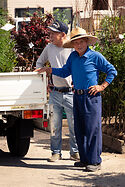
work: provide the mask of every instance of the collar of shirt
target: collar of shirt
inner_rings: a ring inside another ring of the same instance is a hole
[[[80,57],[77,51],[75,51],[77,55],[81,58],[83,57],[88,58],[89,58],[89,54],[90,55],[92,50],[88,47],[85,53]]]

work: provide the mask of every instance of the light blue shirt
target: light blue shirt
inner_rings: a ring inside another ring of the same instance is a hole
[[[99,74],[100,70],[101,71],[107,74],[105,81],[106,81],[110,84],[114,78],[117,74],[117,72],[113,65],[109,63],[101,53],[94,51],[89,48],[88,48],[86,52],[80,57],[78,53],[75,51],[71,53],[67,61],[66,65],[65,65],[61,68],[52,68],[52,74],[59,76],[64,78],[70,75],[72,75],[73,84],[75,89],[87,89],[91,86],[96,85],[98,84]]]

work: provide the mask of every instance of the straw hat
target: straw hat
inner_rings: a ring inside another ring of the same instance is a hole
[[[84,38],[88,38],[88,45],[92,45],[96,43],[98,39],[96,36],[93,36],[86,33],[86,30],[83,29],[79,27],[77,27],[73,29],[70,34],[70,40],[65,42],[63,46],[65,48],[73,48],[72,40],[73,41],[77,39]]]

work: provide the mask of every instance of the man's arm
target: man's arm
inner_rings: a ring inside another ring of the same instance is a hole
[[[109,83],[110,84],[113,80],[117,74],[117,71],[113,65],[109,62],[107,60],[104,56],[100,53],[98,57],[98,60],[96,65],[99,71],[101,71],[107,74],[105,81]]]
[[[71,64],[70,59],[69,57],[65,65],[61,68],[50,68],[46,67],[40,68],[36,70],[38,73],[45,72],[46,70],[46,72],[49,77],[51,73],[52,74],[63,78],[69,77],[67,76],[71,75]]]
[[[100,54],[98,59],[97,68],[101,71],[107,74],[105,81],[100,85],[94,85],[89,87],[90,91],[89,90],[90,95],[95,95],[99,92],[103,91],[113,80],[114,78],[117,74],[117,72],[114,66],[108,62],[102,54]]]
[[[36,63],[36,69],[43,67],[46,62],[48,61],[48,58],[47,45],[42,52]]]

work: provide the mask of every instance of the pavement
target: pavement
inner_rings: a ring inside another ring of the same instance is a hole
[[[52,163],[46,160],[51,156],[50,145],[50,133],[43,131],[35,131],[34,136],[31,140],[30,148],[28,154],[23,158],[18,158],[10,156],[6,143],[5,138],[0,137],[0,167],[0,186],[3,187],[61,187],[119,187],[125,187],[125,154],[119,154],[107,152],[105,148],[102,154],[102,165],[101,170],[94,172],[85,172],[83,168],[74,168],[74,161],[70,161],[69,148],[69,142],[68,127],[63,127],[63,131],[62,154],[62,160],[57,161]]]

